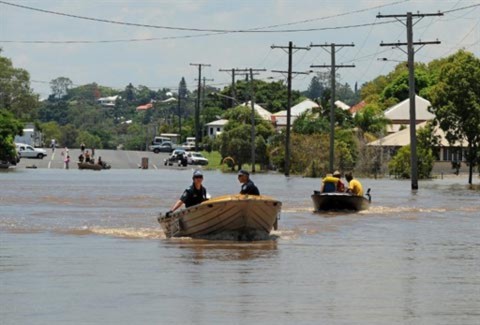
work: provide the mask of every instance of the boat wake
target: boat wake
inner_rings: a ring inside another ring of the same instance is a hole
[[[162,229],[154,228],[107,228],[99,227],[93,226],[95,227],[83,227],[78,229],[62,232],[75,235],[91,235],[89,234],[108,236],[121,238],[136,239],[165,239],[166,237]]]

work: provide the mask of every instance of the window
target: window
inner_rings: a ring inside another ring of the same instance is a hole
[[[217,132],[220,132],[220,127],[217,127]]]
[[[209,129],[210,133],[209,131],[210,135],[213,135],[213,127],[210,127]]]

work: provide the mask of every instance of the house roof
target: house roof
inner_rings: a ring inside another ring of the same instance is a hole
[[[398,147],[402,147],[410,144],[410,127],[408,126],[402,130],[379,139],[372,142],[368,143],[368,146]],[[457,142],[452,145],[447,141],[446,136],[444,131],[438,127],[435,127],[434,132],[435,135],[440,137],[440,145],[443,146],[448,147],[452,146],[457,147],[463,147],[467,146],[467,142],[465,140],[463,143]],[[425,127],[428,121],[426,121],[416,125],[416,130]]]
[[[339,100],[338,100],[333,103],[339,108],[343,110],[345,110],[345,111],[350,109],[350,106]]]
[[[363,99],[362,101],[358,103],[351,107],[350,106],[349,112],[353,115],[354,115],[358,112],[364,109],[367,104]]]
[[[384,113],[385,117],[393,121],[397,120],[410,120],[410,110],[409,99],[407,99],[387,109]],[[416,120],[421,121],[425,121],[433,119],[434,117],[433,113],[428,112],[428,107],[432,105],[429,101],[417,95],[415,96],[416,116]]]
[[[143,110],[147,110],[152,108],[153,106],[153,104],[152,103],[148,103],[144,105],[137,106],[136,110],[138,111]]]
[[[272,113],[267,110],[261,106],[255,103],[254,106],[255,111],[265,120],[266,120],[270,121]],[[251,101],[246,102],[248,103],[242,103],[241,106],[247,106],[251,107]]]
[[[223,126],[227,124],[228,122],[228,120],[226,119],[222,119],[214,121],[213,121],[204,125],[208,126]]]
[[[292,125],[295,120],[295,119],[303,113],[314,108],[319,107],[319,105],[313,101],[309,99],[307,99],[292,107],[291,108],[291,123]],[[288,111],[285,110],[272,114],[272,122],[275,122],[277,126],[286,126],[287,124],[287,112]]]

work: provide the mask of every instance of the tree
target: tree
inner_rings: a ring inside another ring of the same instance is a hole
[[[369,133],[377,135],[384,132],[386,127],[391,121],[385,117],[382,110],[375,104],[369,104],[361,111],[356,114],[354,118],[354,124],[365,133]]]
[[[0,162],[10,162],[16,164],[16,151],[15,147],[14,140],[15,135],[21,135],[23,131],[23,124],[13,116],[13,114],[4,109],[0,109]]]
[[[26,70],[13,67],[11,60],[0,55],[0,109],[5,109],[11,112],[15,118],[24,121],[34,121],[36,117],[38,105],[38,95],[34,94],[32,89],[30,87],[30,78],[29,74]]]
[[[418,177],[422,179],[429,177],[432,170],[436,155],[438,154],[437,149],[439,146],[439,137],[434,135],[434,127],[430,122],[425,127],[417,130],[417,137]],[[410,144],[401,148],[389,163],[389,172],[402,178],[410,178],[410,170],[411,172],[410,163]]]
[[[446,62],[440,70],[438,79],[439,81],[429,92],[432,105],[430,109],[435,115],[435,121],[439,124],[441,129],[445,131],[447,140],[451,143],[467,140],[468,144],[467,160],[469,167],[469,176],[468,183],[472,184],[473,167],[479,163],[480,153],[480,60],[471,53],[460,49],[457,53],[446,58]]]
[[[61,99],[68,94],[68,90],[70,89],[73,84],[71,80],[69,78],[63,77],[59,77],[57,78],[52,80],[50,83],[51,88],[53,97],[57,99]]]
[[[251,108],[244,106],[239,106],[226,112],[224,116],[229,121],[220,137],[220,151],[223,158],[228,157],[232,157],[240,170],[244,163],[250,162],[251,146]],[[256,138],[255,143],[259,145],[256,148],[256,155],[257,161],[265,164],[267,160],[267,152],[266,141],[274,132],[273,127],[270,122],[264,120],[257,114],[255,114],[255,120]],[[257,139],[262,137],[262,140]]]
[[[312,77],[311,81],[305,95],[309,98],[313,100],[321,97],[322,94],[324,90],[324,86],[320,81],[318,76],[313,76],[315,77]]]

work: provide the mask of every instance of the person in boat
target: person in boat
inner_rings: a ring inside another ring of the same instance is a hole
[[[208,200],[207,196],[207,192],[206,188],[202,186],[203,180],[203,175],[200,170],[196,170],[193,174],[193,181],[192,185],[185,190],[179,200],[172,206],[171,210],[166,213],[167,217],[171,213],[179,208],[183,205],[187,208],[201,203],[204,201]]]
[[[260,193],[258,189],[252,181],[250,180],[248,172],[242,169],[238,173],[238,179],[241,184],[242,184],[240,194],[249,195],[260,195]]]
[[[338,170],[333,173],[333,177],[338,179],[336,186],[336,191],[339,192],[345,192],[345,186],[343,182],[341,180],[341,174]]]
[[[81,163],[83,163],[84,159],[84,155],[81,153],[78,158],[78,161]]]
[[[348,192],[358,196],[363,196],[364,194],[363,188],[361,184],[358,180],[353,178],[353,176],[351,172],[349,172],[345,174],[345,177],[347,181],[349,184],[347,191]]]
[[[104,164],[101,158],[101,156],[99,156],[98,159],[97,164],[103,166],[101,167],[105,166],[102,164]]]
[[[333,174],[329,173],[322,179],[321,193],[329,193],[336,192],[337,188],[337,184],[339,180],[339,179],[333,176]]]
[[[90,154],[88,150],[86,150],[85,153],[85,162],[88,163],[90,162]]]

